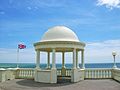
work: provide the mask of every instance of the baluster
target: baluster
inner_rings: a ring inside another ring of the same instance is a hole
[[[102,70],[102,78],[104,78],[104,70]]]
[[[71,75],[71,69],[70,71],[70,77]]]
[[[90,73],[88,69],[88,78],[90,78]]]
[[[88,78],[88,71],[86,69],[85,74],[85,78]]]
[[[94,78],[94,70],[92,70],[92,78]]]
[[[112,76],[111,70],[109,70],[109,78],[113,77]]]
[[[27,70],[26,78],[27,76],[29,79],[30,76],[29,71],[31,70]]]
[[[32,69],[30,72],[30,77],[32,77]]]
[[[105,78],[105,70],[103,70],[103,78]]]
[[[29,70],[29,79],[31,76],[31,70]]]
[[[20,73],[19,77],[23,76],[22,75],[22,71],[20,69]]]
[[[111,73],[110,75],[111,70],[108,70],[108,78],[111,78]]]
[[[97,78],[99,78],[99,70],[97,70]]]
[[[90,70],[90,78],[92,78],[92,70]]]
[[[96,78],[98,78],[98,73],[96,69]]]
[[[110,78],[108,76],[108,72],[109,70],[106,71],[107,75],[107,78]]]
[[[93,70],[91,70],[91,78],[93,78]]]
[[[28,70],[23,70],[24,78],[26,77],[26,74],[28,74]]]
[[[104,78],[106,78],[106,70],[104,70]]]
[[[104,78],[104,70],[102,70],[102,78]]]
[[[106,77],[107,79],[108,77],[108,70],[105,71]]]
[[[21,72],[21,77],[24,76],[23,71],[22,69]]]
[[[28,74],[28,70],[23,70],[24,78],[26,77],[26,74]]]
[[[94,78],[96,78],[96,70],[94,70]]]
[[[86,74],[87,76],[87,71],[85,69],[85,78],[87,77]]]
[[[102,77],[102,70],[99,70],[100,75],[99,73],[101,79]]]
[[[25,77],[24,70],[22,70],[23,77]]]
[[[105,78],[107,78],[107,70],[105,70]]]
[[[91,71],[89,69],[89,78],[91,78]]]

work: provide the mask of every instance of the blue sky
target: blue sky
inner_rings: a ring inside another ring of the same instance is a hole
[[[110,62],[114,61],[112,59],[111,52],[115,50],[117,53],[117,62],[120,62],[120,56],[119,58],[120,50],[120,0],[0,0],[0,62],[16,62],[16,53],[17,45],[22,42],[23,43],[28,47],[24,50],[20,50],[20,62],[35,62],[35,53],[33,45],[34,42],[40,41],[42,35],[46,32],[48,28],[58,25],[64,25],[68,27],[74,31],[78,36],[79,39],[87,44],[86,46],[85,57],[85,62],[88,63],[106,62]],[[42,58],[42,62],[45,63],[47,58],[41,57]],[[71,61],[65,60],[67,61],[65,62],[73,62]],[[44,52],[42,56],[45,56]],[[58,60],[58,63],[62,61]],[[70,55],[66,56],[69,57]],[[59,54],[58,57],[60,57]]]

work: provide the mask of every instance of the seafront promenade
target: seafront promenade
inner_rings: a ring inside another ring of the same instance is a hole
[[[60,82],[56,84],[50,84],[38,83],[32,80],[20,79],[16,79],[14,80],[8,81],[0,83],[0,90],[120,90],[120,83],[115,81],[111,79],[107,79],[91,80],[85,80],[77,83],[65,82]]]
[[[61,69],[58,69],[57,72],[58,79],[56,84],[52,84],[36,82],[34,80],[34,69],[30,69],[24,68],[25,69],[20,68],[17,70],[9,71],[9,75],[7,70],[5,72],[7,76],[5,76],[7,80],[2,82],[0,82],[0,90],[62,90],[81,90],[120,90],[120,84],[119,80],[120,74],[120,69],[110,69],[105,68],[89,69],[85,69],[85,74],[84,76],[85,80],[76,83],[72,83],[71,80],[71,70],[69,69],[66,70],[66,75],[64,78],[61,73]],[[4,73],[3,76],[5,75]]]

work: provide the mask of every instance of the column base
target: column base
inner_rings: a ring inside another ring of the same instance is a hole
[[[74,69],[73,67],[71,74],[71,82],[78,82],[82,80],[84,80],[84,69]]]
[[[36,82],[49,83],[57,83],[57,70],[56,69],[46,70],[39,70],[35,69],[35,72],[34,79]]]
[[[52,68],[51,71],[51,79],[50,83],[57,83],[57,69],[56,68]]]
[[[50,66],[48,66],[45,68],[49,70],[50,68]]]
[[[37,70],[41,70],[41,68],[39,67],[34,68]]]

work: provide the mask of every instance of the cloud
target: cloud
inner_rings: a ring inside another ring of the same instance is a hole
[[[119,60],[120,56],[120,39],[116,40],[109,40],[98,42],[90,42],[86,44],[85,51],[85,63],[111,63],[113,62],[112,51],[116,51],[116,53],[117,51],[116,62],[120,62]],[[4,48],[0,48],[0,60],[1,64],[3,62],[11,63],[9,62],[13,63],[17,62],[17,49],[10,49]],[[34,63],[36,62],[35,57],[36,57],[34,48],[28,48],[24,49],[21,49],[19,54],[20,56],[20,63]],[[72,58],[73,59],[72,53],[66,53],[65,56],[65,63],[71,63],[73,62]],[[43,52],[41,52],[41,54],[40,59],[41,59],[40,63],[47,63],[47,53]],[[62,63],[62,58],[61,53],[57,53],[56,58],[56,63]],[[80,51],[78,56],[79,62],[81,62],[80,57],[81,59]],[[52,63],[52,58],[53,57],[50,57],[51,59],[50,59]]]
[[[115,8],[120,8],[120,0],[98,0],[97,4],[98,6],[102,6],[105,5],[107,9],[108,8],[112,9]]]
[[[0,14],[3,15],[6,13],[4,11],[0,11]]]
[[[31,7],[27,7],[28,11],[29,10],[33,9]]]
[[[17,49],[12,49],[4,48],[0,48],[0,62],[3,63],[16,63],[17,61]],[[35,62],[35,52],[33,48],[28,48],[30,49],[26,48],[28,49],[23,49],[19,50],[19,54],[20,62],[23,62],[27,63],[31,62]]]
[[[85,58],[86,62],[90,62],[88,63],[93,62],[91,63],[98,62],[102,62],[100,63],[105,62],[110,62],[108,63],[112,62],[111,63],[113,62],[112,53],[114,51],[118,52],[117,53],[117,57],[116,55],[117,62],[120,62],[119,59],[120,54],[119,56],[120,52],[120,40],[119,39],[117,40],[108,40],[100,42],[93,42],[87,43],[87,45],[85,51],[85,55],[86,57]]]

